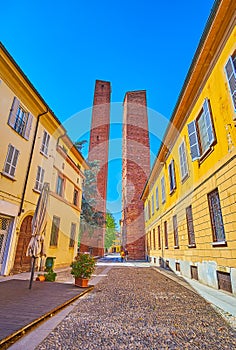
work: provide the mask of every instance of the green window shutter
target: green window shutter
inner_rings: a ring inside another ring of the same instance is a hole
[[[200,152],[199,148],[197,132],[196,127],[195,121],[193,121],[189,124],[188,125],[188,132],[190,145],[191,155],[193,161],[199,158],[200,156]]]
[[[215,140],[215,136],[213,127],[211,115],[210,108],[210,104],[208,99],[205,99],[204,102],[203,106],[204,114],[205,124],[207,129],[207,133],[209,142],[209,145],[213,145],[212,144]]]
[[[20,101],[16,98],[18,97],[14,97],[13,102],[11,107],[9,116],[8,120],[8,124],[12,127],[14,128],[15,126],[16,117],[17,111],[19,107]]]

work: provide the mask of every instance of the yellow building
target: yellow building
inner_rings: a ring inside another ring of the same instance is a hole
[[[148,181],[142,195],[145,207],[146,221],[146,242],[147,256],[153,263],[168,266],[175,272],[197,280],[211,287],[229,291],[236,295],[236,110],[236,39],[235,18],[236,2],[231,0],[223,0],[215,3],[190,68],[154,164]]]
[[[83,157],[74,146],[60,122],[10,55],[2,44],[0,44],[0,111],[1,115],[0,122],[0,220],[0,275],[6,275],[12,272],[30,271],[30,258],[25,255],[32,231],[31,223],[41,189],[44,182],[48,182],[50,186],[50,193],[47,214],[47,223],[45,235],[45,251],[47,256],[56,257],[55,266],[69,266],[77,252],[77,247],[81,204],[83,172],[88,167]]]
[[[117,231],[116,234],[116,236],[112,243],[112,245],[109,250],[110,252],[115,253],[120,253],[121,251],[122,246],[122,242],[121,233]]]

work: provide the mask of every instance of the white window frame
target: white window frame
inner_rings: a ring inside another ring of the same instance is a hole
[[[166,197],[165,182],[165,178],[164,175],[161,179],[161,184],[162,198],[162,204],[166,202]]]
[[[44,129],[43,135],[41,147],[41,153],[45,155],[46,156],[48,156],[48,149],[49,145],[50,137],[49,133],[45,130]]]
[[[168,167],[169,176],[170,192],[171,194],[176,188],[175,171],[174,163],[174,159],[172,159]]]
[[[183,140],[179,147],[179,156],[181,172],[181,177],[182,181],[186,179],[187,178],[189,174],[188,163],[186,149],[186,145],[184,140]]]
[[[229,90],[231,97],[234,110],[235,113],[236,111],[236,52],[234,52],[229,58],[225,66],[225,72],[228,84]],[[236,118],[236,113],[234,116],[234,121]]]
[[[8,150],[7,155],[5,160],[4,169],[3,173],[12,178],[16,177],[15,176],[15,173],[18,159],[19,155],[19,150],[16,149],[13,145],[9,144],[8,146]]]
[[[216,139],[215,134],[212,117],[211,116],[210,103],[208,99],[205,99],[201,110],[197,118],[188,124],[188,131],[190,146],[192,161],[203,158],[208,152],[211,148],[211,146],[215,143]],[[203,130],[200,129],[200,125],[199,120],[202,119],[202,124]],[[204,130],[204,135],[203,133]],[[205,141],[205,146],[204,144]]]
[[[34,189],[37,191],[41,192],[43,186],[44,178],[45,170],[40,166],[37,167],[37,171],[35,185]]]

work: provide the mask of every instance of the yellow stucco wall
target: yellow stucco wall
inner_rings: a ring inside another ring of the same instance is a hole
[[[77,248],[82,192],[83,173],[87,165],[80,153],[73,147],[73,143],[66,134],[66,131],[48,107],[3,46],[0,46],[0,96],[1,100],[0,109],[0,130],[1,134],[0,141],[0,218],[6,217],[13,221],[8,235],[9,241],[3,253],[4,264],[0,265],[0,274],[9,274],[14,266],[20,227],[24,219],[34,213],[39,195],[39,191],[35,190],[35,185],[38,166],[44,168],[44,182],[50,183],[50,193],[47,214],[48,221],[45,238],[45,251],[47,256],[56,256],[55,266],[69,266],[77,252]],[[22,107],[33,116],[29,140],[25,139],[8,124],[8,118],[14,97],[18,98]],[[3,171],[9,143],[19,150],[19,154],[14,179],[4,175]],[[51,222],[54,214],[61,218],[58,245],[50,248]],[[65,178],[65,184],[63,196],[56,195],[57,178],[59,173]],[[48,154],[44,155],[41,151],[44,130],[50,135]],[[31,159],[31,164],[23,203],[22,212],[18,216],[28,165]],[[34,148],[33,157],[29,159],[38,116],[48,110],[47,114],[40,117]],[[74,247],[69,247],[71,223],[76,223],[76,234]],[[76,205],[73,204],[74,189],[78,189],[78,201]],[[67,153],[59,152],[58,145],[66,149]]]
[[[145,207],[152,206],[152,196],[154,196],[154,213],[146,223],[147,254],[153,259],[162,257],[166,260],[174,262],[187,261],[192,265],[205,262],[214,262],[219,270],[229,271],[236,268],[236,173],[236,125],[234,120],[235,114],[224,69],[229,56],[233,54],[236,48],[236,31],[235,27],[227,38],[222,39],[222,46],[212,58],[212,65],[200,85],[195,100],[190,102],[188,112],[181,128],[175,131],[175,140],[171,147],[167,144],[170,150],[169,154],[166,158],[164,164],[157,165],[150,181],[145,202]],[[205,98],[210,100],[213,121],[216,138],[216,142],[209,153],[201,160],[192,161],[191,156],[187,125],[198,116]],[[213,239],[207,194],[218,187],[227,245],[225,246],[212,246]],[[192,204],[192,209],[196,247],[188,248],[188,238],[186,218],[186,208]],[[189,175],[182,183],[181,179],[179,153],[179,146],[185,139]],[[176,189],[170,194],[168,166],[173,158],[175,166]],[[179,247],[174,249],[173,215],[177,215],[178,225]],[[161,203],[161,177],[165,176],[166,192],[166,203]],[[168,250],[164,246],[164,221],[167,221],[168,241]],[[156,200],[155,193],[157,185],[159,190],[159,209],[156,209]],[[161,248],[158,250],[158,225],[161,230]]]

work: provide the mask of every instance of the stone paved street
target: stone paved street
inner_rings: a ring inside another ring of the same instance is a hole
[[[75,349],[102,349],[155,349],[159,350],[166,349],[222,349],[236,349],[236,333],[216,311],[201,297],[192,291],[161,274],[152,268],[124,267],[111,267],[107,276],[103,277],[91,293],[81,299],[76,307],[52,333],[36,348],[37,350],[54,349],[70,350]]]

